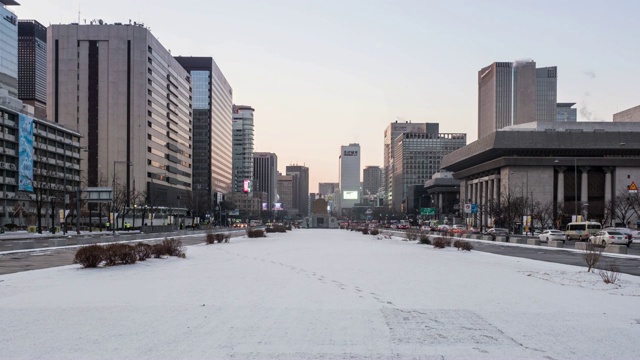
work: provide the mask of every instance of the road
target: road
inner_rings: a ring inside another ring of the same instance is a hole
[[[507,245],[505,243],[473,240],[474,244],[474,250],[508,256],[525,258],[549,262],[580,266],[586,266],[583,253],[569,250],[575,248],[575,241],[567,241],[564,249],[548,248],[544,242],[538,247]],[[70,248],[48,249],[48,239],[44,238],[35,240],[36,247],[41,249],[34,251],[6,254],[0,254],[0,275],[29,270],[33,270],[72,264],[76,248]],[[156,234],[120,234],[117,241],[146,239],[150,242],[162,240],[166,237],[180,237],[185,245],[191,245],[204,242],[206,231],[183,231],[179,232]],[[600,265],[603,266],[607,261],[614,262],[620,268],[620,272],[632,275],[640,276],[640,259],[611,256],[604,253]],[[0,242],[0,251],[11,251],[13,242],[22,240],[5,240]],[[640,255],[640,244],[634,242],[628,250],[628,254],[635,255]],[[71,246],[76,245],[80,239],[90,235],[84,235],[67,237],[67,243]],[[106,243],[114,239],[105,233],[97,233],[91,236],[102,238]],[[234,230],[237,236],[244,234],[243,230]],[[393,232],[399,235],[403,232]]]

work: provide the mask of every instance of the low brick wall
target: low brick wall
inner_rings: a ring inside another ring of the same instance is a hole
[[[510,242],[508,241],[506,236],[496,236],[496,241],[499,242]]]
[[[510,242],[518,244],[527,244],[527,240],[526,238],[516,237],[512,237],[510,240]]]

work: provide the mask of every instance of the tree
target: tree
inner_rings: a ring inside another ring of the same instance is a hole
[[[605,203],[605,213],[610,213],[611,221],[615,223],[618,220],[622,221],[626,225],[630,220],[637,212],[634,202],[634,197],[630,196],[626,191],[623,190],[618,192],[614,198],[610,200]]]
[[[534,201],[532,207],[532,221],[537,221],[541,225],[543,229],[549,224],[552,224],[554,219],[553,216],[553,202],[551,201],[544,203],[538,201]]]
[[[55,169],[55,165],[49,164],[48,159],[37,154],[34,158],[33,177],[27,179],[33,190],[28,196],[35,204],[36,209],[37,229],[38,233],[42,234],[42,210],[48,205],[50,205],[52,216],[52,220],[55,208],[60,202],[60,196],[63,195],[62,187],[56,184],[55,179],[57,175]]]

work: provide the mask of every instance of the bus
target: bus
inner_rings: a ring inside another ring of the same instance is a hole
[[[589,237],[593,235],[602,229],[601,223],[595,222],[572,222],[567,225],[565,231],[567,240],[577,239],[579,241],[588,241]]]

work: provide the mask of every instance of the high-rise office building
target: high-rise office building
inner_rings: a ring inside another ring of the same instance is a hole
[[[363,189],[364,195],[373,195],[377,194],[379,190],[382,186],[382,169],[378,166],[367,166],[363,171]]]
[[[551,122],[556,121],[557,101],[557,67],[552,67],[536,68],[536,121],[541,122]]]
[[[47,50],[46,40],[47,36],[47,28],[35,20],[20,20],[18,23],[18,96],[24,103],[34,107],[34,113],[36,117],[43,119],[47,118],[46,108],[47,94],[46,92]]]
[[[123,25],[118,23],[109,25],[100,20],[89,25],[52,25],[48,28],[47,49],[47,112],[50,120],[82,133],[81,144],[88,151],[83,153],[82,172],[88,181],[88,186],[109,186],[115,178],[117,187],[123,186],[127,196],[126,203],[133,206],[131,194],[146,191],[147,201],[159,206],[178,208],[186,206],[184,202],[189,196],[193,183],[192,146],[191,77],[143,24]]]
[[[536,112],[536,74],[535,61],[521,61],[519,62],[496,62],[480,70],[478,74],[478,135],[479,139],[503,127],[536,121],[537,117]]]
[[[557,95],[557,67],[536,68],[536,63],[530,59],[525,61],[505,62],[496,62],[480,70],[478,74],[478,135],[479,139],[504,127],[536,121],[541,122],[556,122]]]
[[[339,183],[336,183],[326,182],[324,183],[319,183],[318,187],[318,191],[321,196],[326,198],[327,196],[332,195],[339,189]]]
[[[232,118],[233,104],[231,87],[212,57],[185,57],[177,56],[176,60],[191,76],[193,92],[193,140],[194,154],[193,158],[194,174],[193,179],[194,189],[202,188],[196,192],[210,200],[213,193],[220,192],[225,194],[231,191],[232,185]]]
[[[577,122],[577,109],[572,107],[577,103],[557,103],[556,114],[556,121],[565,122]],[[615,120],[615,113],[614,115],[614,122]]]
[[[403,133],[394,140],[395,154],[394,160],[395,164],[393,176],[393,199],[392,206],[395,211],[407,212],[414,201],[409,196],[410,187],[418,185],[423,186],[425,182],[440,170],[440,163],[443,156],[466,145],[466,133]]]
[[[339,173],[341,195],[339,201],[343,214],[347,214],[344,210],[353,208],[355,204],[360,203],[361,198],[360,187],[360,162],[361,156],[360,149],[360,145],[356,143],[352,143],[346,146],[341,146],[341,150],[339,158],[340,164],[340,175]]]
[[[298,209],[298,213],[302,216],[308,216],[309,200],[309,168],[305,166],[295,165],[290,165],[286,167],[286,175],[293,176],[293,195],[292,208]]]
[[[613,114],[613,121],[616,122],[640,122],[640,105],[633,107]]]
[[[293,212],[297,212],[298,208],[293,205],[294,199],[294,178],[297,176],[289,175],[283,175],[278,172],[278,194],[279,196],[280,208]],[[290,212],[289,215],[293,215]]]
[[[18,97],[18,18],[13,12],[9,10],[8,6],[16,6],[20,4],[13,0],[0,0],[0,35],[0,89],[7,90],[9,95],[13,97]]]
[[[253,154],[254,132],[254,121],[253,116],[254,110],[252,107],[243,105],[233,105],[232,135],[232,192],[244,192],[244,185],[246,180],[253,181]]]
[[[266,194],[266,198],[263,201],[263,210],[272,210],[278,201],[277,188],[278,181],[277,160],[277,156],[275,153],[261,152],[255,152],[253,157],[254,161],[254,166],[253,175],[254,173],[253,190],[256,192]]]
[[[388,125],[384,132],[384,161],[383,178],[384,176],[383,186],[385,190],[385,203],[384,205],[390,208],[393,201],[393,185],[394,163],[394,151],[393,142],[400,134],[409,132],[418,133],[426,133],[435,134],[439,133],[439,123],[418,123],[404,122],[404,123],[396,121]]]

